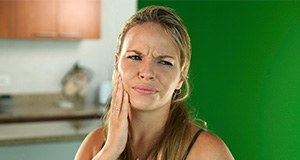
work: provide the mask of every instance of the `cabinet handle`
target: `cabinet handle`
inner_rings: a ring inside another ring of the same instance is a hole
[[[39,32],[35,33],[36,38],[37,37],[44,38],[53,38],[57,36],[57,33],[53,32]]]
[[[77,32],[63,32],[65,33],[60,33],[59,36],[65,38],[79,38],[81,34]]]

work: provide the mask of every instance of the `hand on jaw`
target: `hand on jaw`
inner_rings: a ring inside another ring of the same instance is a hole
[[[127,92],[124,90],[121,77],[120,74],[117,78],[115,85],[113,90],[111,103],[110,106],[110,115],[109,119],[110,119],[109,123],[107,141],[106,139],[105,144],[99,153],[93,158],[94,160],[107,159],[113,160],[118,158],[124,150],[125,149],[128,137],[128,116],[129,102],[129,98]]]

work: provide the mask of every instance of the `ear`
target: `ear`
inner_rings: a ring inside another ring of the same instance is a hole
[[[179,90],[179,88],[180,90],[183,84],[184,80],[180,79],[180,80],[176,88],[177,89]]]
[[[187,70],[183,70],[185,71],[181,72],[180,77],[180,79],[176,88],[177,89],[181,89],[182,86],[184,82],[186,77],[187,77]]]

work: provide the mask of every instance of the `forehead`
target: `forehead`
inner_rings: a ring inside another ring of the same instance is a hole
[[[125,36],[122,50],[134,49],[138,50],[143,53],[152,52],[150,51],[155,51],[159,54],[163,54],[168,55],[175,57],[179,57],[179,50],[174,40],[170,34],[159,24],[151,22],[145,22],[147,23],[140,24],[133,27],[129,30]]]

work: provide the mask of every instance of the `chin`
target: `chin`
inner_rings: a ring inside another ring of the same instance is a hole
[[[154,103],[152,103],[156,100],[145,98],[141,98],[137,97],[135,98],[131,98],[130,101],[131,107],[134,109],[143,111],[152,110],[156,107],[153,107]]]
[[[131,105],[133,108],[140,109],[144,109],[149,108],[147,106],[151,105],[147,103],[146,103],[144,99],[141,99],[137,100],[131,100]]]

